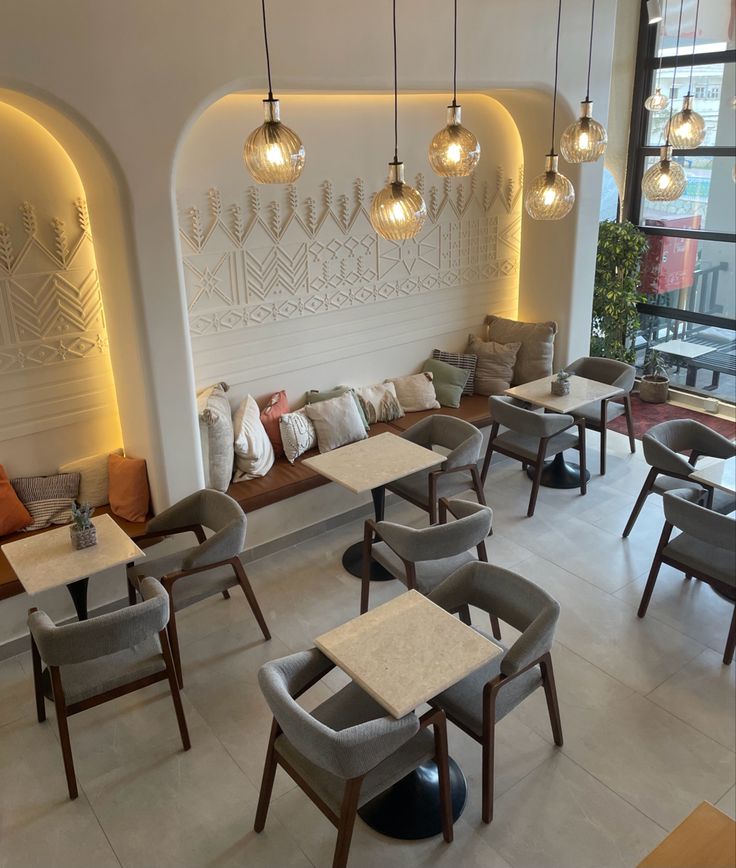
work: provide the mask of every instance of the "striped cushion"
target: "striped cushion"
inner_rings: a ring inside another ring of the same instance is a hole
[[[53,524],[64,524],[71,521],[71,503],[77,496],[80,484],[80,473],[69,473],[43,477],[28,477],[12,479],[11,483],[18,496],[28,510],[33,520],[31,524],[23,529],[28,531],[41,529]]]
[[[462,392],[463,395],[474,395],[475,375],[477,360],[477,356],[472,354],[463,354],[447,352],[436,349],[433,349],[432,358],[468,371],[469,375]]]

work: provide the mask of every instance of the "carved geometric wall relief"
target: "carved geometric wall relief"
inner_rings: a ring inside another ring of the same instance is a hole
[[[80,198],[75,201],[78,223],[71,235],[62,219],[53,219],[47,232],[39,228],[34,206],[26,201],[20,207],[23,241],[14,244],[11,232],[12,221],[0,222],[0,374],[107,353],[107,337],[86,202]]]
[[[351,192],[335,195],[331,181],[324,181],[318,194],[301,199],[295,186],[286,187],[285,201],[262,201],[260,188],[249,188],[243,200],[223,204],[221,191],[213,186],[207,193],[207,215],[196,205],[180,208],[180,230],[191,335],[198,336],[369,304],[394,298],[501,279],[519,273],[520,196],[523,184],[522,169],[513,180],[499,168],[494,181],[449,181],[425,190],[424,176],[418,175],[414,183],[426,198],[428,218],[418,237],[399,244],[376,237],[367,215],[372,195],[366,194],[364,181],[356,179]]]

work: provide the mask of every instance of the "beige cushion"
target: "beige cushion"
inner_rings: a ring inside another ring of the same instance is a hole
[[[431,372],[424,372],[414,375],[386,380],[385,383],[393,382],[399,404],[405,413],[439,408],[440,404],[437,399],[433,383],[433,376]]]
[[[521,344],[517,342],[507,344],[493,341],[485,342],[476,336],[470,335],[468,343],[468,352],[476,355],[478,359],[475,374],[475,393],[482,395],[501,395],[510,387],[513,376],[514,366]]]
[[[396,389],[392,382],[377,384],[355,389],[354,391],[359,401],[365,417],[369,425],[379,422],[390,422],[404,416],[404,412],[397,398]]]
[[[275,458],[273,446],[262,423],[258,406],[252,396],[248,395],[241,403],[233,417],[234,447],[236,471],[234,477],[235,481],[265,476],[273,465]]]
[[[234,454],[233,449],[234,436],[231,407],[226,394],[228,387],[226,383],[217,383],[205,389],[197,395],[197,405],[205,481],[205,487],[226,491],[232,479]]]
[[[514,368],[512,385],[530,382],[551,375],[553,370],[554,338],[557,331],[557,323],[552,321],[536,323],[527,323],[490,315],[486,319],[488,341],[507,343],[517,342],[521,343]]]
[[[80,482],[77,500],[81,503],[88,503],[95,507],[106,505],[109,501],[108,486],[108,462],[109,451],[100,454],[83,458],[61,465],[58,469],[59,474],[80,473]],[[123,456],[123,449],[117,449],[112,454]]]
[[[291,464],[302,454],[316,447],[317,443],[316,431],[304,408],[282,415],[279,419],[280,432],[285,456]]]
[[[342,396],[306,406],[304,410],[314,426],[317,436],[317,442],[321,453],[327,452],[344,445],[367,438],[367,434],[354,397],[352,393],[346,392]]]

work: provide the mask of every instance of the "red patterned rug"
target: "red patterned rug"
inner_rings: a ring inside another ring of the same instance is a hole
[[[736,422],[717,417],[710,414],[674,406],[668,403],[654,404],[641,401],[635,393],[632,397],[632,412],[634,423],[635,435],[638,440],[653,426],[661,422],[676,419],[694,419],[731,439],[736,438]],[[620,415],[609,424],[609,429],[625,434],[627,431],[625,415]]]

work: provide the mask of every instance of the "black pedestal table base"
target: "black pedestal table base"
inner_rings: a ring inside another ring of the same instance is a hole
[[[87,600],[88,578],[84,578],[70,583],[66,586],[73,603],[79,620],[82,621],[88,619]]]
[[[361,541],[353,544],[346,549],[342,558],[342,564],[345,570],[356,578],[362,578],[363,542]],[[384,516],[385,488],[381,487],[372,490],[375,518],[376,522],[382,521]],[[370,581],[387,581],[395,578],[381,565],[371,560]]]
[[[417,840],[439,835],[442,831],[439,791],[439,777],[436,764],[432,761],[424,764],[363,806],[358,813],[366,824],[383,835],[403,840]],[[460,818],[466,802],[467,788],[465,777],[456,762],[450,757],[449,764],[453,822]]]
[[[581,483],[581,473],[579,465],[565,462],[564,453],[559,452],[553,460],[547,463],[541,475],[540,484],[546,487],[561,489],[579,488]],[[534,475],[533,467],[527,467],[527,473],[531,479]],[[586,469],[585,474],[586,481],[590,479],[590,474]]]

